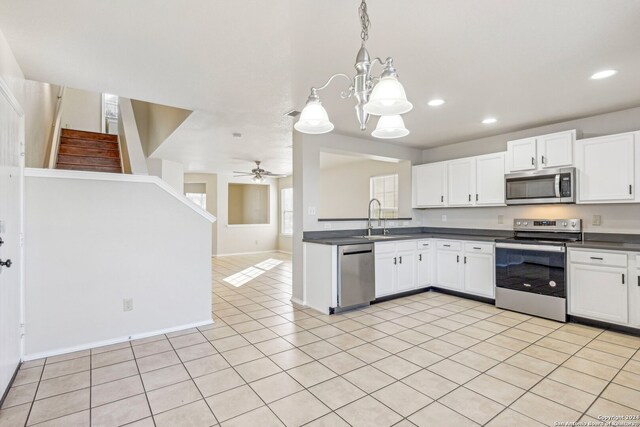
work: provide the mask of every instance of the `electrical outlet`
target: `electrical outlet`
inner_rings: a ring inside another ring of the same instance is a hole
[[[498,215],[498,224],[504,224],[504,215]]]
[[[443,214],[441,216],[441,221],[443,222],[447,222],[447,215]]]
[[[308,207],[308,215],[313,216],[317,215],[316,214],[316,207],[310,206],[312,207]]]
[[[601,226],[602,220],[601,215],[593,215],[592,220],[592,225],[595,226]]]
[[[133,309],[133,299],[131,298],[127,298],[123,299],[123,311],[125,312],[134,310]]]
[[[389,226],[391,227],[395,227],[397,225],[395,221],[389,221]]]
[[[330,223],[324,223],[324,229],[330,229],[332,228],[332,224]]]

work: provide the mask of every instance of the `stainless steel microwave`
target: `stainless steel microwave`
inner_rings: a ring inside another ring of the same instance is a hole
[[[575,203],[576,181],[576,177],[575,168],[559,168],[557,169],[549,169],[538,171],[515,173],[505,175],[506,204],[510,205]]]

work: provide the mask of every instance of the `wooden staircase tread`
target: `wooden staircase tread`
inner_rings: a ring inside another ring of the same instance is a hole
[[[121,162],[120,147],[117,135],[99,133],[69,129],[62,129],[61,133],[56,166],[57,169],[116,173],[123,173],[123,168]]]
[[[93,165],[84,165],[62,164],[57,164],[57,169],[68,170],[79,170],[101,172],[107,172],[122,173],[122,168],[120,167],[107,166]]]
[[[120,167],[121,163],[119,158],[102,158],[79,156],[68,156],[62,155],[58,157],[57,165],[58,164],[89,165],[114,166]]]
[[[90,148],[97,148],[119,150],[119,145],[117,142],[105,141],[85,140],[83,139],[77,139],[61,138],[60,143],[61,146],[68,146]]]
[[[97,140],[102,141],[117,142],[118,136],[116,135],[100,133],[70,129],[61,129],[61,136],[74,139]]]
[[[119,158],[120,156],[119,150],[113,150],[95,149],[83,148],[64,146],[59,147],[58,155],[75,155],[93,157],[100,157]]]

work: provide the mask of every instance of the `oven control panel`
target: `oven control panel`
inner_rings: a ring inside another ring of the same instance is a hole
[[[559,232],[563,231],[576,232],[582,231],[582,219],[525,219],[519,218],[514,220],[514,231],[520,231],[524,230],[531,231],[540,231]]]

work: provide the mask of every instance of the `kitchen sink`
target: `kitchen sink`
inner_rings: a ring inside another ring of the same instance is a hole
[[[366,236],[351,236],[354,238],[360,238],[370,240],[381,240],[392,239],[396,237],[397,236],[383,235],[374,235],[368,236],[364,235]]]

